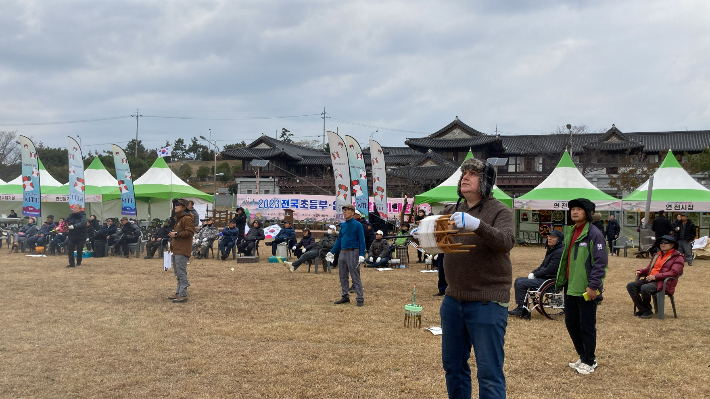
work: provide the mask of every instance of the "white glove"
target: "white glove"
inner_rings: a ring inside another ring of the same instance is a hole
[[[418,227],[411,230],[410,234],[415,238],[418,238]]]
[[[369,257],[369,261],[372,262],[373,262],[373,257]]]
[[[376,263],[377,261],[378,263],[381,261],[381,257],[379,257],[376,259]]]
[[[437,260],[438,258],[438,254],[435,254],[433,257],[434,260]]]
[[[528,275],[528,279],[534,279],[535,277],[534,273],[531,273]]]
[[[364,256],[359,256],[358,260],[358,264],[363,263],[365,259]]]
[[[329,252],[330,253],[327,253],[325,257],[326,261],[331,262],[335,261],[334,260],[334,254]]]
[[[73,227],[75,226],[71,225],[67,227],[69,228],[68,229],[72,230],[75,228]]]
[[[450,218],[450,220],[455,222],[456,227],[460,229],[464,229],[474,231],[478,228],[480,223],[480,219],[463,212],[455,212]]]
[[[293,246],[292,249],[293,250],[295,251],[297,247],[295,246]]]

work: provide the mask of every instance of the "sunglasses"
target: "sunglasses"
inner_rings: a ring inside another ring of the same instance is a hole
[[[673,244],[673,242],[667,240],[663,240],[662,239],[661,244]]]

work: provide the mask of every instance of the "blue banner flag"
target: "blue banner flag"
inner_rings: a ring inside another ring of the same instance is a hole
[[[132,175],[131,174],[128,160],[123,149],[115,144],[112,144],[112,152],[114,160],[116,175],[121,196],[122,205],[121,214],[134,216],[137,215]]]
[[[69,187],[68,203],[71,209],[75,204],[79,204],[84,211],[85,207],[85,190],[84,167],[82,153],[80,146],[73,137],[68,137],[68,155],[69,177],[68,183]]]
[[[30,139],[24,136],[20,136],[22,171],[23,199],[23,206],[22,213],[24,216],[41,217],[41,199],[40,176],[37,152],[34,145]]]

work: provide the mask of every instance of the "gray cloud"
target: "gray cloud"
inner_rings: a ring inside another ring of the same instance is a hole
[[[423,134],[380,130],[377,135],[382,145],[403,145],[404,139],[436,131],[458,115],[464,122],[489,134],[497,128],[505,134],[542,134],[568,122],[602,129],[614,123],[623,131],[693,130],[710,128],[709,29],[709,4],[696,1],[568,2],[362,1],[344,2],[316,1],[86,2],[4,2],[0,25],[0,123],[35,123],[130,115],[137,108],[146,116],[192,116],[206,119],[318,114],[325,105],[332,118]],[[229,121],[142,118],[140,131],[148,147],[156,147],[173,138],[204,135],[210,127],[221,143],[255,139],[261,132],[271,134],[285,126],[299,138],[318,138],[323,128],[319,116],[301,118]],[[135,136],[135,120],[127,118],[109,121],[46,126],[1,126],[55,146],[66,145],[63,136],[80,134],[88,149],[101,149],[104,142],[126,142]],[[326,127],[365,141],[375,129],[329,120]]]

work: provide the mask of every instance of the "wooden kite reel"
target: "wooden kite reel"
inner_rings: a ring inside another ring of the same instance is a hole
[[[475,245],[466,245],[462,243],[457,243],[453,241],[453,236],[473,235],[475,232],[461,232],[455,228],[453,221],[449,220],[452,215],[436,215],[429,216],[421,220],[416,234],[419,242],[419,246],[427,253],[431,254],[446,253],[464,253],[475,247]]]

